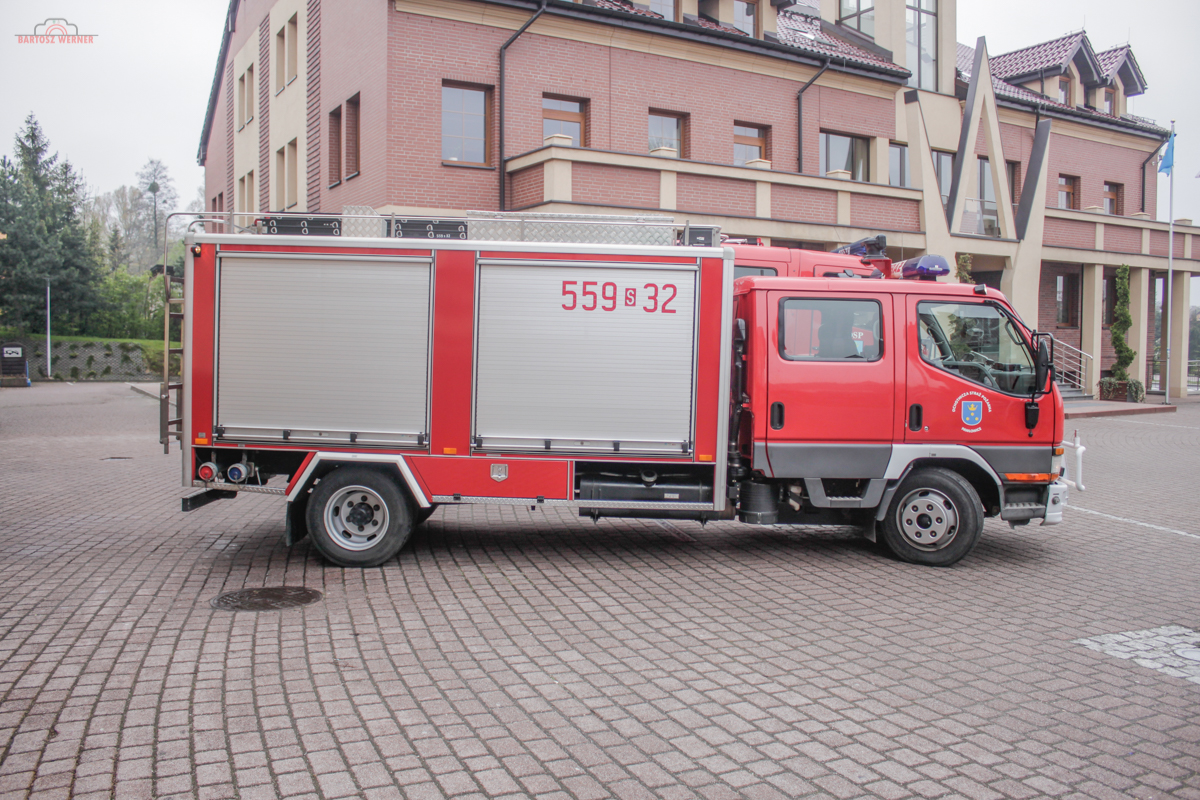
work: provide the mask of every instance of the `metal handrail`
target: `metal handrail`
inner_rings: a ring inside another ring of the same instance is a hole
[[[1093,356],[1053,336],[1054,340],[1054,362],[1056,381],[1061,385],[1087,393],[1085,388],[1087,379],[1091,373]]]
[[[1162,370],[1163,359],[1151,359],[1149,379],[1146,387],[1148,391],[1163,391]],[[1200,360],[1188,360],[1187,365],[1187,379],[1186,383],[1188,393],[1200,393]]]

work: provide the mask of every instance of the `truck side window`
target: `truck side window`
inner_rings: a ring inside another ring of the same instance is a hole
[[[1035,377],[1033,356],[1023,335],[1014,322],[993,305],[976,303],[921,301],[918,305],[918,348],[922,360],[938,368],[952,373],[964,379],[1002,392],[1023,395],[1032,392]]]
[[[735,265],[734,272],[734,280],[747,276],[777,276],[777,269],[769,267],[755,267],[739,265]]]
[[[880,304],[873,300],[788,298],[781,301],[779,320],[780,355],[789,360],[870,362],[880,360],[882,353]]]

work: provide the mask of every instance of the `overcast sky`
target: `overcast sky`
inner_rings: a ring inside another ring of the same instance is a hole
[[[195,159],[229,0],[108,0],[0,0],[0,73],[6,77],[0,113],[0,153],[12,153],[12,140],[29,111],[37,116],[54,149],[71,160],[94,192],[104,192],[135,181],[135,174],[148,158],[160,158],[171,170],[183,205],[192,200],[204,176]],[[1200,57],[1195,41],[1200,29],[1200,0],[958,0],[958,41],[974,46],[977,36],[986,35],[990,54],[999,54],[1086,27],[1093,45],[1099,50],[1130,41],[1149,84],[1148,94],[1132,100],[1131,111],[1166,126],[1173,117],[1177,122],[1175,216],[1200,221],[1200,94],[1196,89]],[[64,19],[96,38],[92,44],[70,45],[18,44],[18,34],[29,34],[48,18]],[[1166,180],[1160,183],[1160,219],[1167,219]]]

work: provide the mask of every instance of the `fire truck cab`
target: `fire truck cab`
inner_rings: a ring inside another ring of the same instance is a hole
[[[184,511],[247,491],[284,498],[284,537],[289,545],[309,535],[318,552],[341,566],[375,566],[397,555],[415,527],[442,505],[477,503],[570,508],[592,519],[609,516],[775,524],[856,524],[900,558],[925,565],[949,566],[971,552],[989,515],[1017,524],[1060,522],[1069,486],[1083,487],[1064,476],[1064,443],[1062,402],[1050,372],[1052,340],[1027,328],[998,291],[928,280],[947,271],[945,259],[928,255],[894,265],[880,252],[817,253],[742,245],[683,245],[671,218],[605,219],[485,213],[463,220],[278,216],[257,221],[255,232],[192,231],[183,278],[163,277],[185,290],[168,300],[182,324],[183,379],[163,375],[161,441],[183,443]],[[169,414],[171,393],[178,392],[179,416]]]

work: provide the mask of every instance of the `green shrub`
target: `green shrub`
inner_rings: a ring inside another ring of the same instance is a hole
[[[1127,344],[1126,334],[1133,323],[1129,307],[1129,265],[1121,265],[1116,271],[1116,297],[1111,328],[1111,339],[1117,358],[1112,368],[1112,378],[1121,381],[1131,380],[1127,370],[1138,353]]]

